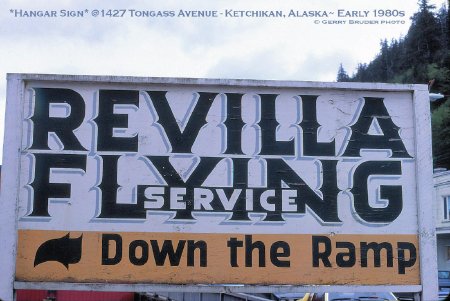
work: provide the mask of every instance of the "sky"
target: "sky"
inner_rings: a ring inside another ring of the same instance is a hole
[[[418,10],[417,0],[294,0],[140,0],[81,1],[71,0],[1,0],[0,8],[0,146],[3,140],[7,73],[28,73],[162,77],[217,78],[313,81],[335,81],[340,63],[351,76],[358,63],[369,63],[380,50],[380,41],[384,39],[391,40],[405,36],[411,23],[410,17]],[[445,0],[430,0],[438,9],[445,4]],[[281,11],[282,17],[271,17],[270,12]],[[194,17],[200,13],[216,15],[208,17]],[[151,13],[162,16],[144,16]],[[301,16],[305,13],[314,16]]]

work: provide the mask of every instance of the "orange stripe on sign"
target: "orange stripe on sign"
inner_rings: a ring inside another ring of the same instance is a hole
[[[159,233],[72,232],[57,231],[19,230],[18,251],[16,269],[16,280],[23,281],[135,283],[182,284],[202,284],[315,285],[329,285],[413,285],[420,284],[418,239],[416,235],[304,235],[227,234]]]

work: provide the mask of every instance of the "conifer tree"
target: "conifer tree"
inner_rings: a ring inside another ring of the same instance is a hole
[[[343,67],[342,63],[341,63],[338,70],[337,77],[337,82],[346,82],[350,81],[350,78],[347,73]]]
[[[444,167],[450,169],[450,96],[450,49],[450,19],[449,14],[450,0],[447,7],[443,6],[435,13],[435,6],[429,4],[428,0],[418,0],[418,10],[411,18],[411,25],[406,36],[390,42],[386,40],[381,40],[379,54],[371,62],[358,64],[356,71],[350,78],[341,63],[336,80],[341,81],[376,82],[411,83],[427,84],[432,80],[431,92],[445,94],[446,98],[432,104],[433,154],[435,167]]]

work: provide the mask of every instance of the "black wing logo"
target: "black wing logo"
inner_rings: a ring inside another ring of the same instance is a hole
[[[69,235],[71,233],[66,233],[68,234],[60,238],[48,240],[40,245],[36,252],[34,263],[34,267],[35,266],[48,261],[56,261],[61,263],[68,269],[70,264],[74,264],[79,262],[81,258],[82,246],[82,235],[77,238],[70,238]]]

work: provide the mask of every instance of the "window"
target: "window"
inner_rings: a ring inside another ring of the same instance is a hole
[[[450,272],[448,271],[438,271],[438,278],[441,279],[450,279]]]
[[[446,196],[445,198],[444,196],[444,219],[450,221],[450,196]]]

